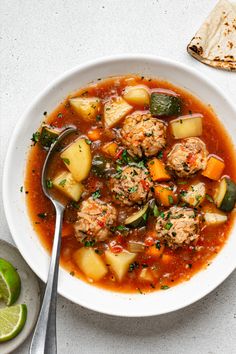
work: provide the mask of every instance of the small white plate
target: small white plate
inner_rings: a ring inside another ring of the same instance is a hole
[[[22,257],[17,249],[13,246],[5,241],[0,240],[0,257],[10,262],[17,270],[20,276],[21,280],[21,292],[17,302],[18,304],[25,303],[27,306],[28,313],[27,314],[27,320],[23,329],[15,338],[7,342],[0,343],[0,354],[7,354],[11,352],[20,346],[28,336],[32,330],[35,324],[37,319],[40,306],[40,291],[38,282],[37,278],[26,263]],[[5,305],[1,303],[1,308]]]

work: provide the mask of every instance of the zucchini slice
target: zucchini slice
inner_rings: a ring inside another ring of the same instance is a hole
[[[147,203],[144,207],[127,218],[124,223],[129,227],[131,228],[135,228],[145,226],[148,217],[149,209],[149,203]]]
[[[236,201],[236,185],[230,178],[224,177],[220,182],[219,186],[216,191],[214,197],[214,201],[217,207],[221,210],[226,211],[230,211],[234,208]]]
[[[150,111],[153,116],[167,116],[178,115],[181,113],[181,109],[182,103],[179,97],[167,95],[159,93],[153,93],[151,94],[150,103]]]
[[[41,131],[40,138],[40,142],[42,146],[46,148],[50,148],[51,144],[55,142],[58,137],[60,133],[60,131],[53,128],[45,125],[46,126],[43,126]]]

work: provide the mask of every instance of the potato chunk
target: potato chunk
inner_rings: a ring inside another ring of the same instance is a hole
[[[193,115],[188,115],[180,117],[171,121],[170,120],[170,125],[173,136],[176,139],[178,139],[190,137],[194,137],[201,136],[202,134],[202,122],[203,116],[200,114],[191,114]]]
[[[79,200],[84,189],[83,185],[75,180],[70,172],[64,171],[55,177],[52,181],[54,187],[70,198],[77,202]]]
[[[151,282],[155,279],[154,278],[150,269],[146,268],[142,269],[139,275],[139,279],[143,281]]]
[[[69,100],[71,106],[75,112],[85,120],[90,122],[96,120],[96,116],[100,107],[101,103],[99,98],[95,97],[76,97],[78,98],[73,98]]]
[[[134,86],[132,87],[127,87],[123,96],[126,101],[132,105],[142,106],[149,105],[150,101],[149,93],[148,92],[148,88],[143,87],[139,86]]]
[[[66,166],[72,174],[75,180],[79,182],[87,178],[91,168],[92,162],[91,150],[85,139],[77,139],[62,152],[60,156]]]
[[[133,108],[132,106],[127,103],[124,99],[120,97],[116,97],[109,101],[104,105],[104,119],[106,128],[108,128],[112,127],[125,117],[128,113],[130,113]]]
[[[127,272],[129,268],[129,265],[134,261],[136,257],[136,253],[131,253],[127,251],[122,251],[121,253],[117,253],[115,254],[108,250],[105,253],[106,260],[109,265],[110,265],[111,269],[114,273],[118,281],[122,281]]]
[[[84,274],[95,281],[97,281],[101,279],[107,274],[108,270],[101,257],[95,252],[93,248],[90,248],[82,247],[74,253],[73,258],[75,262]]]

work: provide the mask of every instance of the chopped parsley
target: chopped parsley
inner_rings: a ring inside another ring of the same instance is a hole
[[[38,213],[37,216],[42,219],[45,219],[47,217],[47,213],[43,212],[45,213]]]
[[[59,112],[57,116],[58,118],[62,118],[63,116],[61,112]]]
[[[85,139],[85,142],[89,145],[93,144],[91,143],[93,142],[89,139]]]
[[[95,200],[101,197],[101,193],[100,190],[96,190],[93,194],[92,192],[92,196],[93,200]]]
[[[130,264],[129,267],[129,272],[133,272],[132,271],[139,268],[139,263],[135,261],[135,262]]]
[[[164,212],[162,212],[161,211],[160,216],[163,220],[165,217],[165,216]]]
[[[116,230],[121,231],[126,231],[129,229],[123,225],[118,225],[116,228]]]
[[[161,249],[161,245],[160,241],[157,241],[156,243],[156,247],[159,251]]]
[[[173,204],[174,202],[173,197],[170,195],[168,195],[168,199],[170,204]]]
[[[187,184],[187,181],[178,181],[177,184],[179,185],[183,185]]]
[[[161,288],[161,290],[166,290],[170,288],[168,285],[162,285]]]
[[[92,240],[88,241],[90,240],[85,240],[84,243],[84,247],[93,247],[95,244],[95,240]]]
[[[23,190],[23,186],[20,187],[20,191],[22,194]]]
[[[102,116],[98,114],[97,116],[96,114],[96,119],[97,123],[99,121],[101,121],[102,117]]]
[[[160,151],[157,156],[158,159],[162,159],[163,157],[163,153],[164,152]]]
[[[63,162],[68,165],[70,165],[70,160],[67,158],[62,158]]]
[[[183,190],[181,192],[180,190],[180,195],[183,196],[185,196],[187,193],[187,191]]]
[[[64,179],[60,181],[59,185],[63,187],[65,186],[67,180],[65,179]]]
[[[165,226],[166,231],[167,230],[170,230],[173,225],[171,222],[167,222]]]
[[[53,184],[52,180],[48,179],[47,181],[46,179],[46,186],[49,190],[50,189],[53,187]]]
[[[128,192],[131,193],[133,193],[137,191],[138,187],[137,186],[133,186],[133,187],[128,188]]]
[[[38,141],[39,141],[40,137],[40,132],[37,132],[33,133],[31,140],[34,144],[35,146]]]

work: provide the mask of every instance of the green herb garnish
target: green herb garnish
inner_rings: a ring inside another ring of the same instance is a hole
[[[40,132],[37,132],[33,133],[31,140],[34,144],[35,146],[38,141],[39,141],[40,137]]]
[[[52,180],[48,179],[47,181],[46,179],[46,185],[48,189],[51,189],[53,187],[53,183]]]
[[[162,285],[161,288],[161,290],[166,290],[170,288],[168,285]]]
[[[70,165],[70,160],[67,158],[62,158],[63,162],[68,165]]]
[[[96,190],[93,194],[92,192],[92,196],[93,200],[95,200],[99,198],[100,196],[101,198],[101,194],[100,190]]]
[[[63,187],[65,186],[67,180],[65,179],[64,179],[60,181],[59,185]]]
[[[170,230],[173,225],[171,222],[167,222],[165,226],[166,231],[167,230]]]

